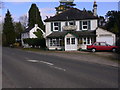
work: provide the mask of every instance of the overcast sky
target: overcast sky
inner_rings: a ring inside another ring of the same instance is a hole
[[[2,10],[2,15],[4,18],[6,11],[7,13],[7,9],[9,9],[10,13],[11,13],[14,20],[14,21],[18,21],[20,16],[26,15],[28,13],[28,9],[29,10],[32,3],[36,3],[36,4],[40,10],[41,14],[43,20],[46,19],[46,16],[51,16],[55,15],[55,6],[56,8],[59,4],[59,0],[57,0],[54,2],[53,3],[54,0],[52,0],[52,1],[53,2],[49,2],[47,1],[49,0],[46,1],[48,2],[31,2],[30,0],[23,0],[25,1],[27,2],[4,2],[4,8]],[[99,2],[99,1],[97,2],[98,6],[98,10],[97,11],[99,16],[105,16],[106,13],[111,10],[118,10],[118,4],[117,0],[114,0],[114,3],[113,0],[110,1],[106,2]],[[74,4],[75,3],[76,4],[76,8],[81,9],[79,10],[83,10],[83,8],[86,8],[86,10],[92,10],[93,8],[93,1],[95,0],[89,0],[89,3],[88,1],[84,2],[81,2],[82,0],[78,2],[76,2],[77,1],[79,0],[75,0]],[[44,0],[40,0],[38,1],[42,1]],[[10,1],[12,0],[8,0]],[[23,1],[21,0],[19,0],[21,1]],[[50,0],[49,1],[51,1],[51,0]]]

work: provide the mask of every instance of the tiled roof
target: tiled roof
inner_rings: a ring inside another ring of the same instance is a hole
[[[65,37],[65,34],[66,36],[69,32],[70,33],[76,36],[77,37],[87,37],[85,36],[90,37],[96,36],[96,30],[91,30],[93,31],[71,31],[67,32],[69,31],[58,32],[54,32],[47,36],[47,38],[55,38],[59,37],[60,38]]]
[[[96,19],[99,17],[95,17],[93,14],[86,11],[82,11],[76,8],[71,8],[67,10],[62,12],[62,13],[59,14],[49,18],[43,21],[46,21],[44,22],[57,21],[66,21],[69,20],[67,21],[72,20],[78,20],[91,19]]]

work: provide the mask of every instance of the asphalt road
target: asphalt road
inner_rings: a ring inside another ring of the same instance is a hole
[[[2,87],[5,88],[118,88],[118,68],[114,67],[97,64],[74,60],[72,59],[67,59],[49,55],[46,54],[46,55],[29,52],[23,51],[18,49],[10,48],[3,48],[2,71]],[[88,58],[86,57],[86,59],[90,59]]]

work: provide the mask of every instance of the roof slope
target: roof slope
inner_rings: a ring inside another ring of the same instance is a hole
[[[33,28],[35,27],[29,27],[25,29],[22,33],[27,33],[28,32]]]
[[[67,21],[72,20],[78,20],[91,19],[96,19],[98,18],[93,15],[93,14],[86,11],[82,11],[76,8],[71,8],[67,10],[62,12],[62,13],[59,14],[49,18],[43,21],[46,21],[44,22],[57,21],[66,21],[69,20]]]

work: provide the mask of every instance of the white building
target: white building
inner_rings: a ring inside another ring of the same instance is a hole
[[[115,44],[115,34],[112,33],[102,29],[98,27],[98,18],[96,12],[97,7],[96,2],[95,2],[93,6],[94,7],[93,14],[86,11],[82,11],[78,9],[74,8],[71,8],[59,14],[49,18],[45,20],[45,29],[46,45],[49,50],[61,50],[61,49],[66,51],[70,51],[75,50],[75,51],[81,49],[86,49],[86,46],[89,45],[90,45],[95,42],[106,42],[111,45]]]
[[[43,32],[43,37],[45,37],[45,33],[41,28],[40,29],[36,23],[34,27],[29,27],[24,30],[24,32],[22,32],[21,36],[22,46],[25,47],[29,47],[29,45],[24,43],[23,40],[27,38],[37,38],[37,36],[33,33],[36,32],[38,31],[36,30],[41,30],[42,34]]]

